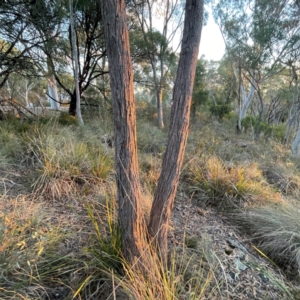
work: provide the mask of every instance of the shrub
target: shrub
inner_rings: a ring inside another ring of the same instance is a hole
[[[211,114],[219,118],[220,119],[222,119],[232,111],[232,109],[230,105],[223,104],[221,105],[214,105],[210,106],[210,110]]]
[[[285,136],[286,130],[286,124],[280,124],[278,125],[269,125],[265,127],[264,133],[266,137],[271,137],[275,140],[282,142]]]
[[[249,116],[247,116],[243,119],[242,119],[241,123],[243,128],[244,128],[245,133],[247,133],[248,129],[255,126],[256,122],[256,118],[253,116],[247,115]]]

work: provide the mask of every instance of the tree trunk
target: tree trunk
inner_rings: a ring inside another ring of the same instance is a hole
[[[73,116],[77,115],[76,114],[76,92],[75,92],[71,94],[71,98],[69,108],[69,114]]]
[[[56,81],[53,75],[52,76],[48,78],[48,92],[50,97],[49,98],[50,105],[51,109],[58,110],[60,106],[58,97],[57,86]]]
[[[159,128],[164,128],[163,113],[162,98],[163,94],[163,90],[161,86],[160,86],[157,91],[157,103],[158,119],[158,124]]]
[[[251,76],[250,90],[247,96],[246,98],[246,96],[245,89],[243,85],[240,86],[241,92],[241,102],[239,114],[239,118],[238,123],[239,129],[241,129],[241,123],[244,118],[245,118],[247,110],[253,98],[255,91],[255,85],[254,78],[255,74],[253,73]]]
[[[162,85],[159,81],[157,77],[155,61],[155,59],[153,56],[151,59],[151,64],[153,73],[153,77],[156,94],[157,109],[158,123],[158,127],[162,129],[163,128],[164,128],[163,114],[162,103],[162,94],[163,90],[162,89]],[[162,77],[162,74],[161,75]]]
[[[291,130],[294,124],[295,124],[300,111],[300,104],[298,103],[299,93],[298,81],[298,77],[296,73],[295,69],[292,65],[292,68],[294,76],[293,76],[295,80],[295,86],[293,96],[293,103],[290,111],[289,112],[289,118],[287,122],[287,127],[283,143],[285,145],[287,144],[291,133]],[[292,144],[293,144],[292,147],[295,147],[295,141],[293,141]],[[297,134],[296,138],[297,140],[298,132]]]
[[[107,53],[109,65],[110,80],[113,102],[114,123],[115,135],[115,158],[118,195],[118,211],[119,223],[121,230],[121,234],[123,254],[128,261],[132,263],[139,257],[145,248],[144,237],[142,233],[142,226],[143,222],[140,204],[141,197],[138,167],[136,137],[136,116],[133,83],[133,76],[130,52],[129,37],[127,27],[125,4],[124,0],[110,0],[108,1],[101,1],[104,27],[106,39]]]
[[[186,0],[186,10],[181,52],[177,73],[177,77],[174,85],[173,94],[173,104],[171,114],[171,122],[168,140],[167,148],[163,158],[162,169],[155,194],[150,216],[149,228],[149,232],[155,240],[160,249],[163,260],[166,260],[167,250],[167,236],[171,212],[177,189],[183,158],[187,140],[188,132],[191,102],[197,60],[202,26],[203,14],[203,0]]]
[[[298,157],[299,156],[300,144],[300,126],[298,126],[298,130],[296,136],[292,142],[292,153],[294,157]]]
[[[80,102],[79,80],[78,76],[79,66],[78,56],[76,42],[76,37],[74,25],[73,5],[73,1],[69,0],[69,6],[70,20],[72,47],[72,53],[74,65],[74,79],[75,83],[76,107],[76,112],[79,124],[80,125],[84,125],[84,124],[81,113]],[[71,110],[71,102],[69,110]],[[74,111],[74,109],[72,106],[72,111]],[[73,105],[74,107],[74,102]]]

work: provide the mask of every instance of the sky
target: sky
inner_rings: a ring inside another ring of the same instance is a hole
[[[204,54],[205,55],[205,59],[210,60],[220,60],[225,52],[225,45],[220,31],[218,26],[214,21],[212,16],[210,15],[208,20],[207,25],[202,28],[202,33],[201,37],[200,46],[199,57]]]

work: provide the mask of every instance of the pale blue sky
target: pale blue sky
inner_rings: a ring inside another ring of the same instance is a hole
[[[212,16],[210,15],[208,20],[207,25],[202,28],[202,33],[200,45],[199,57],[204,54],[206,59],[209,60],[220,60],[222,57],[225,51],[225,45],[220,31],[218,26],[214,21]]]

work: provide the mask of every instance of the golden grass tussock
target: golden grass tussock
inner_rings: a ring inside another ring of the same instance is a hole
[[[205,156],[197,160],[195,158],[190,164],[187,171],[185,173],[185,177],[188,182],[190,192],[202,193],[206,195],[210,203],[223,209],[231,205],[236,208],[244,208],[248,206],[253,206],[264,205],[267,203],[280,203],[284,201],[280,194],[273,189],[266,181],[257,163],[250,163],[243,165],[236,165],[231,162],[226,163],[216,156]]]
[[[121,255],[120,232],[117,219],[116,189],[113,166],[113,149],[102,141],[103,134],[113,137],[111,119],[108,123],[92,122],[83,127],[75,125],[74,119],[67,116],[41,123],[16,124],[4,123],[0,127],[0,142],[4,145],[0,150],[0,165],[2,170],[20,168],[20,173],[32,180],[33,188],[20,181],[18,191],[24,190],[17,196],[12,196],[13,189],[6,189],[9,173],[3,173],[6,180],[0,196],[0,298],[5,300],[12,299],[74,299],[81,300],[104,299],[214,299],[230,299],[227,289],[230,283],[219,258],[212,252],[212,248],[205,240],[205,231],[197,227],[198,218],[203,220],[211,216],[201,212],[206,210],[219,214],[221,209],[227,212],[231,223],[246,233],[259,250],[284,269],[293,278],[298,278],[300,261],[299,246],[299,203],[295,199],[299,189],[299,161],[289,158],[289,151],[276,143],[254,144],[250,136],[234,136],[233,122],[226,120],[221,124],[202,113],[199,119],[192,123],[183,172],[181,177],[179,198],[192,200],[190,206],[201,203],[206,207],[192,220],[199,235],[188,235],[184,238],[174,238],[167,265],[162,264],[157,253],[152,250],[151,245],[143,252],[152,268],[141,268],[137,265],[129,266]],[[141,182],[143,195],[141,204],[147,219],[160,171],[162,154],[165,148],[167,134],[153,125],[153,119],[148,123],[139,116],[138,133],[138,144]],[[173,210],[179,209],[177,216],[188,219],[178,207]],[[220,242],[217,238],[213,247]],[[294,197],[293,202],[288,203]]]
[[[65,196],[69,197],[73,194],[76,194],[77,190],[86,185],[98,183],[102,180],[105,180],[113,171],[113,163],[111,154],[107,152],[101,144],[92,145],[84,141],[80,141],[73,132],[65,129],[57,130],[52,134],[47,131],[42,131],[37,129],[35,136],[31,137],[29,143],[30,150],[35,159],[40,176],[33,185],[37,193],[52,198],[61,198]]]

